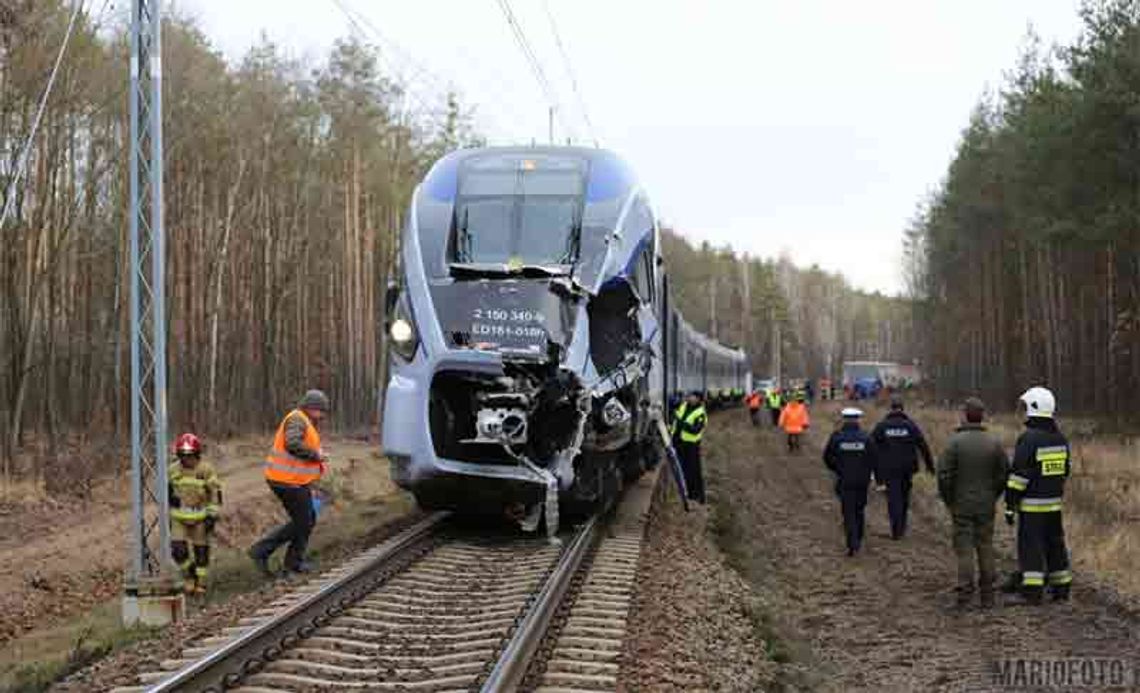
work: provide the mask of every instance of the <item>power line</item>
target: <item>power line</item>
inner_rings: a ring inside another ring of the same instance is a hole
[[[429,106],[417,93],[410,88],[408,81],[388,58],[384,51],[380,51],[381,59],[386,63],[390,73],[396,78],[397,84],[402,93],[414,100],[419,107],[419,112],[414,114],[425,118],[434,128],[443,128],[439,117],[444,114],[440,109]],[[372,22],[365,16],[349,7],[343,0],[332,0],[333,4],[342,12],[351,25],[359,34],[364,35],[370,33],[383,44],[395,53],[395,44],[386,38]],[[421,65],[418,65],[420,74],[429,77],[438,86],[439,80]],[[408,56],[405,57],[411,62],[416,62]]]
[[[515,16],[508,0],[497,0],[517,42],[531,68],[532,72],[546,96],[550,107],[556,114],[564,129],[569,132],[573,131],[565,120],[559,103],[539,60],[531,47],[530,43],[526,36],[525,32]]]
[[[554,16],[550,8],[549,0],[544,0],[544,7],[558,49],[571,82],[572,89],[577,101],[578,105],[591,137],[597,147],[598,139],[596,130],[589,116],[583,97],[579,88],[578,81],[567,52],[562,41]]]
[[[83,4],[82,0],[76,0],[74,4],[67,28],[46,86],[38,105],[28,137],[17,161],[16,169],[6,191],[5,202],[3,210],[0,214],[0,230],[3,229],[14,207],[16,188],[25,172],[31,150],[64,56],[72,35],[76,21]]]

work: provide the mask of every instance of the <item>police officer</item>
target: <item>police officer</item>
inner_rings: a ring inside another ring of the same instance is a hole
[[[1065,482],[1071,471],[1071,450],[1067,439],[1060,431],[1054,419],[1056,404],[1054,394],[1044,387],[1031,387],[1019,398],[1026,411],[1025,430],[1017,441],[1006,490],[1006,522],[1012,525],[1016,515],[1018,523],[1018,560],[1021,577],[1021,593],[1026,604],[1041,604],[1045,585],[1050,586],[1054,600],[1068,600],[1072,578],[1064,536],[1062,518],[1062,499]]]
[[[918,471],[918,455],[921,454],[927,471],[933,475],[934,465],[931,453],[922,431],[905,413],[902,395],[893,394],[890,401],[890,410],[884,419],[877,424],[872,433],[879,459],[879,467],[875,478],[887,487],[889,516],[892,539],[901,539],[906,529],[913,475]]]
[[[848,556],[854,556],[861,546],[865,527],[864,513],[870,480],[877,467],[877,456],[873,440],[859,425],[864,412],[856,408],[844,408],[841,413],[843,419],[841,427],[832,434],[825,449],[823,458],[826,465],[835,475],[836,490],[841,502]]]
[[[704,504],[705,500],[700,444],[707,421],[707,415],[703,402],[703,395],[700,390],[691,391],[686,400],[676,410],[672,427],[673,446],[677,453],[683,469],[689,499]]]

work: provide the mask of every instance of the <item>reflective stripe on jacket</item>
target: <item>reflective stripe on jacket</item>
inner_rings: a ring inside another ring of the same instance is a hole
[[[707,419],[705,408],[701,404],[687,412],[688,403],[683,403],[676,411],[673,424],[672,435],[677,436],[679,431],[680,441],[686,443],[699,443],[703,435],[704,426]]]
[[[306,414],[298,409],[290,412],[282,421],[276,433],[271,451],[265,460],[265,478],[271,483],[292,486],[304,486],[319,480],[323,474],[324,464],[318,460],[306,460],[294,456],[287,451],[286,440],[286,427],[291,417],[300,416],[305,423],[304,446],[315,452],[321,450],[321,441],[318,431]]]
[[[218,475],[211,464],[201,460],[192,468],[184,466],[181,462],[176,460],[168,467],[168,478],[170,501],[170,518],[182,522],[200,522],[211,516],[217,517],[221,500],[221,485]]]
[[[1029,513],[1058,512],[1062,510],[1062,498],[1066,479],[1071,475],[1071,450],[1067,440],[1057,427],[1054,420],[1031,416],[1026,423],[1026,429],[1017,441],[1015,452],[1006,486],[1006,508]]]

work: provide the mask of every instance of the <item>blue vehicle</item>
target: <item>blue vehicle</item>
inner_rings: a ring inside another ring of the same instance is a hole
[[[694,333],[676,334],[683,322],[670,310],[657,224],[649,199],[621,159],[604,150],[565,147],[468,149],[439,159],[415,191],[402,236],[400,283],[389,290],[391,372],[384,409],[384,443],[395,483],[413,492],[422,507],[508,515],[531,531],[545,518],[548,533],[558,528],[560,511],[588,511],[611,502],[624,482],[656,462],[662,451],[658,423],[666,418],[665,403],[678,388],[701,382],[705,389],[735,387],[731,375],[747,371],[744,355]]]

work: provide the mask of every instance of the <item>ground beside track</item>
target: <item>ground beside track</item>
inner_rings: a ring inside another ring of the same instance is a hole
[[[67,690],[102,690],[124,671],[170,655],[185,637],[226,625],[261,606],[282,588],[266,588],[243,551],[266,528],[285,519],[279,505],[265,486],[261,466],[265,441],[240,439],[212,445],[206,457],[219,468],[225,490],[223,515],[211,569],[212,592],[206,608],[194,603],[189,620],[166,632],[122,628],[118,619],[130,502],[119,479],[102,481],[90,498],[63,503],[47,499],[0,513],[0,633],[0,691],[41,691],[62,674],[98,660],[98,664],[72,678]],[[374,542],[390,523],[414,511],[409,495],[399,492],[388,478],[388,466],[371,442],[335,437],[327,444],[333,457],[329,482],[338,494],[337,503],[321,516],[311,544],[323,569]]]
[[[1077,572],[1072,603],[1034,608],[1007,606],[958,614],[953,608],[954,558],[951,550],[949,522],[929,476],[916,477],[910,534],[900,542],[890,541],[884,496],[874,491],[867,509],[868,534],[863,554],[851,559],[844,556],[839,507],[820,457],[821,447],[833,425],[836,406],[814,410],[815,422],[803,451],[788,456],[781,435],[769,427],[751,428],[741,410],[726,412],[712,418],[705,445],[712,517],[700,542],[714,538],[759,598],[757,629],[778,664],[776,688],[829,690],[1012,690],[994,679],[993,665],[1004,658],[1062,659],[1072,657],[1116,658],[1140,667],[1137,657],[1137,616],[1112,590],[1080,572],[1081,546],[1073,547]],[[1012,530],[998,524],[1000,569],[1012,568]],[[684,530],[693,535],[704,522],[699,515]],[[717,620],[716,612],[691,618]]]

